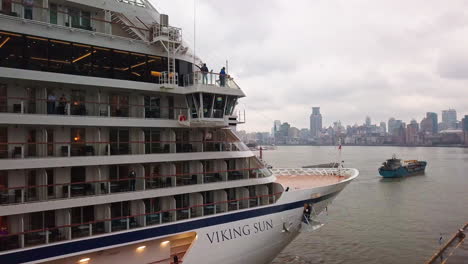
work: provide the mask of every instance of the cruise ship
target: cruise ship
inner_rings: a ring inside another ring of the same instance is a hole
[[[350,168],[300,168],[270,169],[243,144],[235,133],[235,126],[245,122],[245,116],[236,109],[237,100],[246,96],[230,74],[201,71],[201,61],[182,38],[182,29],[170,25],[168,14],[162,14],[147,0],[0,0],[0,263],[78,263],[82,264],[107,263],[270,263],[299,233],[314,230],[322,225],[317,217],[346,185],[358,176],[358,171]]]

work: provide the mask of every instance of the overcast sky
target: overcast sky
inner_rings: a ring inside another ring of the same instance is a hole
[[[339,119],[344,124],[364,123],[365,116],[369,114],[374,124],[392,117],[408,122],[414,117],[419,123],[427,111],[437,112],[440,120],[442,109],[455,108],[459,119],[468,112],[468,1],[456,0],[394,0],[388,1],[368,0],[196,0],[196,52],[207,64],[209,68],[217,72],[225,62],[229,60],[229,72],[247,95],[240,102],[237,108],[246,110],[247,124],[239,127],[248,131],[270,131],[274,120],[286,121],[298,128],[309,128],[309,117],[312,105],[321,107],[324,127]],[[194,28],[194,0],[152,0],[161,12],[168,13],[172,25],[182,27],[185,40],[193,44]]]

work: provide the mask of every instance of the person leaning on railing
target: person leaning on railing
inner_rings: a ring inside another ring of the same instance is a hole
[[[203,84],[207,84],[208,82],[208,76],[207,78],[208,70],[209,72],[207,65],[206,67],[206,63],[203,63],[203,65],[200,69],[202,73],[202,82]]]
[[[220,82],[220,86],[224,87],[225,85],[226,76],[225,67],[222,67],[222,68],[219,74],[220,76],[219,75]]]

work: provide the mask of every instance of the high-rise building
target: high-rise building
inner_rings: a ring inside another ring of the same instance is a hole
[[[368,116],[366,116],[365,120],[365,124],[367,127],[371,126],[371,118]]]
[[[391,135],[395,135],[399,133],[400,133],[400,131],[401,127],[405,128],[405,126],[403,124],[402,120],[396,120],[393,117],[389,119],[388,124],[388,133]]]
[[[468,114],[467,116],[466,114],[462,120],[461,124],[464,136],[464,141],[465,145],[468,145]]]
[[[438,118],[436,113],[431,112],[427,112],[426,114],[426,118],[431,119],[432,125],[432,134],[437,134],[438,132]]]
[[[380,122],[380,128],[382,133],[386,133],[387,131],[386,127],[386,123],[384,122]]]
[[[406,133],[406,143],[411,145],[420,144],[418,135],[419,129],[419,125],[416,120],[413,119],[407,126]]]
[[[311,135],[313,138],[317,138],[320,134],[320,132],[322,128],[322,116],[320,112],[320,107],[312,107],[312,113],[310,116],[310,131]]]
[[[275,120],[274,123],[272,130],[272,137],[276,137],[275,136],[280,129],[281,125],[281,121],[279,120]]]
[[[442,110],[442,124],[445,129],[456,129],[457,123],[457,114],[455,109],[450,109],[446,110]]]
[[[396,121],[394,117],[391,117],[388,121],[388,134],[393,135],[394,133],[395,127],[396,129],[396,125],[395,123]]]

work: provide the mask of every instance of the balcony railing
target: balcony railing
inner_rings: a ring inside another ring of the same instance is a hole
[[[145,118],[156,119],[160,119],[177,120],[180,115],[188,116],[188,108],[184,107],[150,107],[146,105],[136,104],[121,104],[91,101],[65,100],[55,99],[57,100],[51,100],[43,98],[34,99],[23,97],[13,97],[0,97],[0,112],[27,114],[67,115],[68,116],[86,116],[109,117]],[[39,106],[30,107],[27,105],[32,103],[37,104],[44,104],[41,110]]]
[[[47,23],[54,25],[73,28],[106,34],[106,26],[114,25],[119,25],[119,22],[109,21],[104,19],[91,16],[82,15],[79,13],[74,13],[62,11],[59,8],[53,9],[39,5],[31,5],[33,6],[26,5],[19,1],[11,1],[11,10],[5,9],[5,3],[0,13],[2,14]],[[141,27],[133,25],[125,25],[127,27],[136,29],[149,37],[149,29],[145,28],[143,24]]]
[[[275,203],[283,193],[281,192],[270,194],[208,203],[185,207],[120,217],[99,220],[82,223],[72,224],[13,233],[9,234],[5,230],[0,236],[0,251],[10,250],[70,240],[77,238],[89,237],[102,234],[134,229],[147,226],[153,226],[182,220],[189,219],[226,212],[225,208],[230,211],[232,211],[266,205]],[[244,201],[252,201],[250,200],[263,201],[263,203],[258,202],[247,207]]]
[[[126,141],[83,141],[79,139],[75,141],[41,142],[0,142],[0,146],[8,146],[0,149],[0,159],[35,158],[60,157],[95,156],[128,155],[157,154],[168,153],[212,152],[237,151],[245,151],[245,147],[242,147],[241,142],[221,141]]]
[[[114,179],[90,181],[67,183],[27,186],[9,187],[0,186],[0,205],[5,205],[32,202],[72,198],[96,195],[103,195],[134,191],[192,185],[202,184],[225,181],[232,181],[253,178],[265,177],[270,176],[263,173],[261,168],[243,168],[239,169],[185,173],[165,175],[157,175],[155,174],[143,177],[127,177],[118,179]],[[197,181],[200,175],[201,181]]]
[[[206,85],[224,88],[240,89],[240,88],[231,76],[226,74],[221,74],[210,72],[204,72],[198,71],[188,74],[184,74],[184,86],[189,87],[187,86],[200,85]]]

